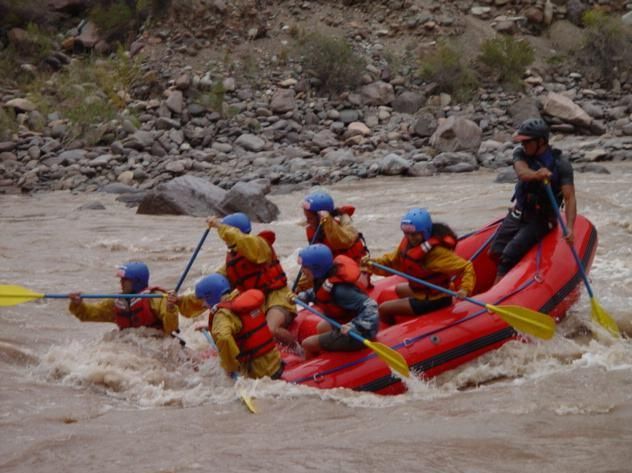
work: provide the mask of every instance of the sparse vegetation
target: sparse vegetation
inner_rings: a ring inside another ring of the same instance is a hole
[[[582,45],[578,50],[576,55],[579,65],[594,78],[603,82],[607,83],[620,74],[627,73],[632,73],[632,26],[624,24],[620,17],[610,15],[598,10],[590,10],[584,13],[582,20],[586,28],[583,35]]]
[[[12,109],[8,109],[0,106],[0,140],[8,140],[11,134],[17,131],[17,124],[15,115]]]
[[[535,56],[533,49],[527,41],[521,40],[508,35],[502,35],[486,40],[481,46],[481,52],[477,60],[492,74],[494,79],[503,83],[506,87],[517,88],[521,87],[521,79],[527,67],[534,62]]]
[[[55,110],[72,123],[75,136],[87,134],[94,137],[94,130],[102,123],[113,119],[125,107],[130,88],[140,78],[140,70],[137,64],[120,49],[119,52],[108,59],[89,59],[85,61],[76,61],[61,72],[46,80],[40,78],[29,85],[27,89],[29,99],[36,103],[39,111],[45,114]]]
[[[318,80],[318,87],[324,91],[333,92],[340,92],[344,90],[352,90],[358,85],[365,66],[365,59],[354,52],[350,44],[343,38],[333,36],[318,32],[313,32],[305,35],[299,39],[298,44],[299,53],[306,71]]]
[[[110,3],[106,4],[99,3],[90,10],[89,17],[99,29],[99,30],[107,39],[115,38],[120,40],[127,31],[131,28],[135,18],[135,13],[125,0],[116,0]]]
[[[419,72],[423,79],[432,82],[436,84],[439,92],[444,92],[453,95],[455,99],[463,101],[470,101],[479,85],[475,73],[469,65],[464,62],[460,54],[450,44],[441,42],[437,47],[428,52],[424,53],[420,58],[421,66]]]

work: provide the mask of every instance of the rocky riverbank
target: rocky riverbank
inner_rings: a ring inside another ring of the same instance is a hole
[[[594,162],[632,160],[632,77],[616,76],[609,88],[604,88],[578,71],[533,66],[523,77],[524,90],[511,93],[494,84],[482,84],[472,102],[457,103],[452,95],[437,92],[435,85],[401,72],[412,68],[392,69],[384,60],[385,44],[400,37],[434,40],[442,34],[459,30],[463,39],[483,30],[487,36],[511,26],[525,34],[537,29],[548,32],[548,46],[562,48],[559,37],[580,31],[568,19],[568,2],[555,2],[554,16],[538,20],[535,9],[545,14],[550,2],[534,3],[517,18],[500,14],[502,8],[515,8],[519,2],[496,1],[478,9],[451,6],[444,18],[441,7],[418,8],[391,8],[381,22],[373,16],[371,22],[384,28],[356,36],[353,22],[340,24],[368,60],[360,85],[352,91],[326,95],[317,93],[299,62],[290,59],[280,65],[277,48],[258,47],[257,35],[248,29],[241,32],[257,57],[257,81],[249,80],[217,61],[198,60],[212,43],[187,41],[181,25],[144,32],[132,45],[144,62],[144,81],[136,85],[136,92],[125,98],[125,107],[118,118],[99,125],[98,138],[93,144],[81,136],[69,139],[69,123],[55,110],[45,113],[18,88],[2,88],[0,99],[6,110],[14,111],[18,126],[0,142],[0,192],[34,192],[63,189],[86,192],[117,188],[145,192],[181,176],[199,177],[226,190],[241,182],[257,181],[278,190],[383,175],[423,176],[447,172],[471,172],[482,167],[499,169],[501,179],[510,179],[511,134],[516,124],[530,116],[542,116],[550,123],[556,140],[581,170],[607,172]],[[262,40],[287,40],[287,19],[268,5],[262,18],[269,20]],[[289,1],[295,22],[317,14],[312,2],[302,5]],[[157,71],[166,82],[157,95],[148,92],[161,81],[150,82],[151,71]],[[220,106],[210,107],[204,97],[219,97]],[[221,14],[221,4],[215,6],[214,18]],[[158,51],[164,60],[160,68],[157,64]],[[417,22],[395,21],[409,16]]]

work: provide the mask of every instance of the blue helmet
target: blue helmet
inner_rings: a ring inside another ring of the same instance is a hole
[[[147,265],[141,262],[131,262],[120,266],[118,268],[117,276],[123,279],[127,279],[132,281],[132,289],[135,293],[139,293],[148,287],[150,274]]]
[[[331,196],[325,192],[315,192],[308,195],[304,198],[303,205],[304,209],[314,212],[317,212],[323,210],[329,212],[334,212],[334,202]]]
[[[195,295],[198,299],[202,299],[211,307],[219,303],[222,296],[231,290],[230,283],[226,277],[218,273],[214,273],[201,279],[195,286]]]
[[[312,273],[315,278],[321,278],[325,276],[333,266],[333,255],[329,247],[323,244],[314,244],[300,250],[298,256],[300,265],[306,268]]]
[[[430,214],[425,208],[413,208],[406,213],[402,218],[400,222],[400,228],[405,233],[418,232],[423,233],[424,239],[428,240],[431,236],[432,230],[432,222]]]
[[[251,232],[251,223],[249,217],[243,213],[239,212],[237,213],[233,213],[226,216],[221,220],[221,223],[237,228],[243,233],[248,234]]]

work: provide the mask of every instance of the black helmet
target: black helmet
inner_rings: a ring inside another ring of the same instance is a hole
[[[519,127],[516,134],[513,139],[514,141],[519,142],[529,140],[536,138],[542,138],[548,141],[549,137],[549,126],[542,118],[532,118],[524,121]]]

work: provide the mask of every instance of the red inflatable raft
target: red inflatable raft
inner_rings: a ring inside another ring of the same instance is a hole
[[[579,296],[581,276],[567,243],[563,240],[559,227],[552,231],[519,262],[498,284],[493,285],[497,265],[489,258],[487,251],[491,240],[500,222],[495,222],[460,239],[456,251],[459,255],[472,261],[477,275],[477,283],[473,297],[482,302],[494,305],[517,305],[549,314],[559,321]],[[432,377],[460,365],[502,345],[517,336],[515,330],[496,315],[468,301],[458,301],[450,307],[416,318],[407,318],[397,325],[383,329],[378,333],[377,340],[397,351],[404,357],[414,374],[426,378]],[[292,355],[285,355],[286,367],[282,378],[288,382],[326,389],[340,387],[383,394],[397,394],[405,391],[406,387],[370,349],[352,353],[330,352],[306,361]],[[575,225],[575,247],[588,272],[597,247],[597,233],[595,227],[584,217],[578,216]],[[300,312],[291,329],[301,339],[313,332],[317,317],[305,310]],[[392,276],[377,281],[370,295],[378,300],[381,292],[404,280],[400,277]]]

